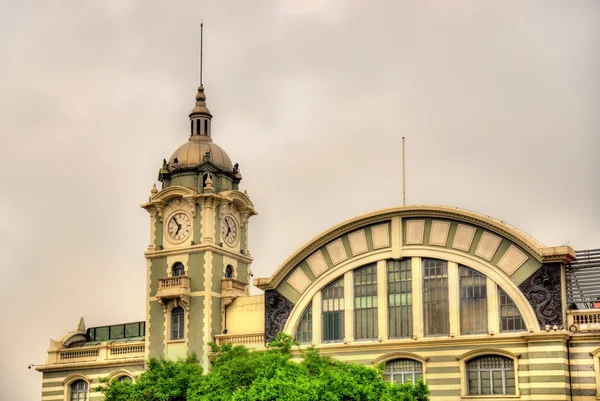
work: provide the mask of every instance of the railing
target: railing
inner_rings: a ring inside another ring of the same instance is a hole
[[[217,335],[215,336],[217,345],[231,344],[235,346],[239,345],[260,344],[264,344],[264,333],[255,333],[253,334],[238,334],[231,335],[225,334]]]
[[[61,360],[83,359],[92,358],[97,358],[99,355],[99,349],[81,349],[83,350],[61,351],[58,358]]]
[[[600,331],[600,309],[588,309],[584,310],[572,310],[568,312],[569,328],[572,332],[578,331],[582,332],[595,331]]]
[[[122,356],[133,354],[145,354],[145,344],[140,344],[138,345],[124,345],[114,346],[114,345],[109,348],[109,356],[117,355]]]
[[[248,284],[234,279],[222,279],[222,291],[227,291],[240,292],[244,294],[248,294]]]
[[[116,344],[108,342],[91,347],[86,347],[69,349],[65,349],[49,351],[47,365],[56,364],[61,364],[79,362],[100,362],[108,360],[135,358],[143,358],[145,354],[145,342],[119,343]]]
[[[156,296],[160,299],[183,298],[181,297],[189,296],[190,290],[190,277],[186,276],[177,276],[175,277],[159,278],[159,287]]]
[[[177,277],[160,278],[159,281],[159,288],[168,288],[181,287],[188,288],[189,286],[189,277],[185,276],[175,276]]]

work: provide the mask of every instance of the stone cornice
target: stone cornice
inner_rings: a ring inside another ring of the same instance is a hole
[[[118,361],[107,360],[102,362],[80,363],[57,364],[47,365],[43,365],[36,367],[36,370],[40,372],[61,371],[67,370],[84,369],[106,367],[120,366],[133,365],[137,365],[141,364],[144,365],[146,359],[130,359]]]
[[[151,259],[181,254],[188,254],[205,252],[210,251],[222,255],[228,256],[248,264],[252,263],[253,258],[240,253],[233,252],[229,250],[214,244],[208,244],[206,245],[195,245],[183,248],[169,249],[146,251],[144,254],[147,259]]]
[[[538,241],[506,223],[478,213],[453,207],[417,205],[387,209],[364,215],[344,222],[319,235],[304,245],[284,262],[270,278],[259,278],[254,281],[254,285],[263,290],[275,289],[297,264],[326,244],[339,237],[361,227],[388,220],[397,216],[402,218],[423,217],[430,217],[443,218],[472,224],[498,234],[520,246],[534,257],[541,263],[545,262],[571,260],[575,252],[569,247],[547,248]]]

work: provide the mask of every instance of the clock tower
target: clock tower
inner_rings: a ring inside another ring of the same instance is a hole
[[[147,285],[146,318],[147,323],[146,356],[171,358],[184,357],[193,352],[198,356],[205,371],[209,368],[208,356],[209,350],[208,343],[214,342],[214,336],[226,331],[226,308],[236,297],[248,295],[252,257],[248,250],[248,219],[257,213],[247,194],[238,190],[242,177],[237,163],[233,165],[227,153],[212,141],[212,115],[206,105],[204,87],[200,86],[196,95],[196,103],[190,114],[190,129],[188,141],[175,150],[169,160],[164,159],[157,178],[163,184],[160,192],[154,185],[147,203],[141,205],[150,215],[150,244],[145,254],[147,261]]]

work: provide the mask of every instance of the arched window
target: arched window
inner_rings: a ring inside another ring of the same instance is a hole
[[[515,303],[505,291],[498,286],[500,330],[501,332],[514,331],[522,331],[526,330],[524,321]]]
[[[172,270],[172,276],[174,277],[184,275],[185,271],[184,266],[181,262],[177,262],[173,265]]]
[[[184,338],[184,311],[182,307],[177,307],[172,309],[171,314],[171,340],[178,340]]]
[[[71,384],[70,389],[70,401],[86,401],[87,399],[88,388],[88,384],[85,380],[79,379]]]
[[[460,305],[460,334],[479,334],[487,332],[487,289],[486,284],[487,280],[485,276],[477,271],[461,265],[459,269]]]
[[[354,333],[355,339],[374,339],[378,337],[378,323],[377,300],[377,274],[376,265],[373,264],[357,269],[353,272],[354,280]]]
[[[423,259],[423,307],[424,331],[426,336],[445,335],[449,335],[449,308],[448,285],[448,265],[447,261],[432,259]]]
[[[227,265],[225,271],[225,276],[223,276],[227,279],[229,279],[233,278],[233,267],[231,265]]]
[[[342,277],[331,284],[322,291],[322,338],[323,342],[332,342],[343,341],[345,329],[344,326],[344,277]]]
[[[421,362],[411,359],[397,359],[387,362],[386,364],[383,376],[384,380],[399,384],[411,381],[411,382],[416,383],[418,379],[423,377],[423,366]]]
[[[117,380],[122,383],[125,382],[132,382],[132,378],[126,375],[119,376]]]
[[[312,302],[306,309],[301,319],[297,329],[295,338],[298,342],[306,344],[312,342]]]
[[[514,362],[512,359],[498,355],[485,355],[471,360],[467,362],[468,395],[515,395],[515,377]]]

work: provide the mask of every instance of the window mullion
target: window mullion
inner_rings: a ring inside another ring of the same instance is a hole
[[[449,327],[449,333],[456,335],[460,332],[460,315],[459,310],[460,306],[460,295],[458,271],[458,265],[454,262],[448,261],[448,293]]]
[[[420,338],[424,337],[423,322],[423,304],[422,259],[419,257],[413,257],[411,261],[412,287],[412,312],[413,317],[412,322],[413,331],[413,336]]]
[[[354,290],[353,281],[353,271],[349,271],[345,273],[343,278],[344,282],[344,318],[345,322],[344,327],[344,335],[343,339],[350,341],[352,341],[354,337],[353,335],[354,327],[354,299],[353,288]]]
[[[488,327],[488,331],[495,333],[500,333],[499,314],[498,295],[497,288],[497,284],[488,277],[486,282],[487,296],[487,307]]]
[[[383,339],[388,339],[388,325],[386,321],[387,301],[387,272],[386,274],[387,265],[385,260],[381,260],[377,262],[377,301],[377,308],[378,336]]]

